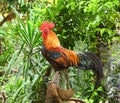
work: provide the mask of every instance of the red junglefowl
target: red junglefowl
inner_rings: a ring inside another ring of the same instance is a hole
[[[94,54],[89,52],[75,52],[71,50],[69,50],[61,46],[60,42],[57,36],[53,30],[52,32],[52,28],[56,27],[54,23],[47,22],[43,22],[40,27],[40,31],[42,32],[43,45],[42,46],[42,54],[46,59],[53,67],[55,71],[60,71],[66,69],[67,69],[71,66],[74,66],[81,69],[86,70],[92,70],[96,76],[96,87],[97,87],[101,84],[101,80],[103,76],[102,64],[98,57]]]

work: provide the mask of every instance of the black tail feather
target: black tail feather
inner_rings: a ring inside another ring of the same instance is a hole
[[[97,57],[98,56],[94,54],[89,52],[85,52],[83,53],[79,53],[77,54],[79,58],[80,61],[78,65],[77,64],[78,68],[83,69],[92,70],[96,76],[96,83],[95,88],[97,88],[101,85],[101,81],[103,77],[103,73],[102,64],[101,60]]]

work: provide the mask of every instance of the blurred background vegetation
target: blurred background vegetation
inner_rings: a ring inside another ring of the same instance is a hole
[[[109,101],[109,103],[119,103],[120,99],[120,4],[119,0],[0,0],[0,37],[0,103],[44,103],[47,83],[51,78],[54,72],[51,69],[51,67],[42,56],[40,51],[42,42],[41,35],[39,28],[40,24],[44,21],[50,21],[55,22],[56,26],[54,30],[57,34],[63,46],[70,49],[74,49],[76,51],[91,51],[97,54],[101,59],[103,63],[104,75],[103,81],[101,86],[96,90],[94,90],[94,77],[92,72],[88,71],[84,71],[71,68],[69,69],[70,87],[74,89],[75,93],[74,97],[79,98],[89,103],[105,103],[105,101]]]

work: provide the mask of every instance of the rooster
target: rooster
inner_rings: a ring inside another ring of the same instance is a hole
[[[103,75],[102,64],[100,59],[99,61],[99,58],[94,54],[90,52],[74,52],[76,51],[69,50],[65,48],[61,45],[59,40],[56,34],[56,33],[51,29],[55,27],[55,24],[50,22],[43,22],[40,27],[40,31],[42,32],[42,37],[43,41],[42,50],[41,49],[42,54],[46,59],[52,66],[54,68],[55,72],[67,69],[71,66],[74,66],[81,69],[86,70],[92,70],[96,76],[96,84],[95,88],[97,88],[101,83],[101,82]]]

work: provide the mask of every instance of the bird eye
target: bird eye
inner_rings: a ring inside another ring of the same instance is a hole
[[[46,34],[48,34],[49,30],[48,28],[44,28],[43,32]]]

